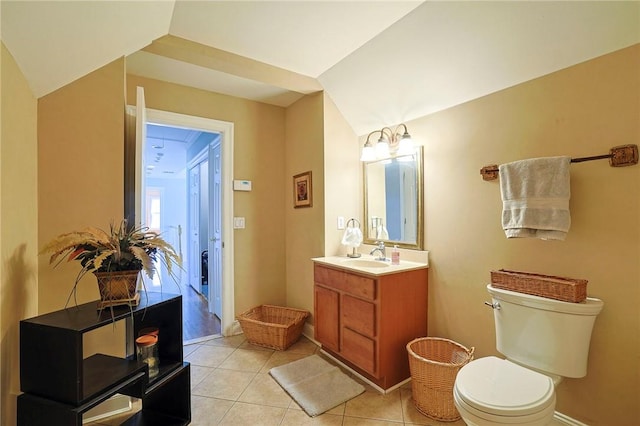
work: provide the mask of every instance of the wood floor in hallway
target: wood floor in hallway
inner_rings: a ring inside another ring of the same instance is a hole
[[[219,319],[213,314],[208,311],[207,304],[207,300],[187,284],[182,292],[183,300],[183,340],[186,342],[201,338],[220,334],[221,330],[221,324]]]

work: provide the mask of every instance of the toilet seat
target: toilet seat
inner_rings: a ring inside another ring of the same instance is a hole
[[[512,422],[519,424],[523,417],[537,418],[552,413],[555,407],[555,391],[552,379],[540,373],[527,369],[512,362],[491,356],[475,360],[464,366],[458,373],[455,383],[454,391],[456,400],[475,414],[486,419],[505,418],[504,423],[513,423],[506,418],[517,417],[521,420]]]

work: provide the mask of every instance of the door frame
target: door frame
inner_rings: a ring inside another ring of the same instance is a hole
[[[222,301],[221,335],[226,336],[232,334],[235,315],[234,298],[234,254],[233,209],[234,200],[232,187],[233,173],[234,123],[207,118],[188,115],[165,111],[146,108],[146,116],[147,122],[164,125],[187,128],[217,133],[221,135],[220,141],[222,160],[222,180],[221,184],[222,195]]]

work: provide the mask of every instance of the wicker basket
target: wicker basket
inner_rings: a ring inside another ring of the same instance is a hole
[[[309,312],[304,310],[268,305],[262,305],[251,309],[239,315],[237,318],[245,335],[249,343],[260,346],[278,350],[285,350],[299,339],[302,333],[305,320],[309,316]]]
[[[435,420],[448,422],[460,419],[460,415],[455,407],[453,399],[453,387],[458,372],[462,367],[473,359],[474,348],[469,349],[451,340],[433,337],[417,338],[406,345],[408,354],[411,377],[413,403],[419,412]]]
[[[102,308],[110,306],[125,305],[137,306],[140,297],[137,293],[137,283],[140,270],[134,270],[132,271],[97,272],[93,272],[96,277],[100,294],[100,300],[97,307]]]
[[[514,271],[504,270],[502,269],[498,271],[491,271],[491,284],[495,287],[518,292],[554,299],[569,302],[579,303],[585,300],[587,296],[587,280],[545,275]]]

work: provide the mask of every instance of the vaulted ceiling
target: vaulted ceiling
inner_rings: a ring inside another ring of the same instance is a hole
[[[120,57],[127,56],[127,72],[286,107],[305,94],[325,89],[357,134],[429,114],[640,42],[640,1],[530,1],[465,2],[451,1],[194,1],[176,0],[120,1],[0,1],[1,39],[16,61],[36,97],[41,97]]]

